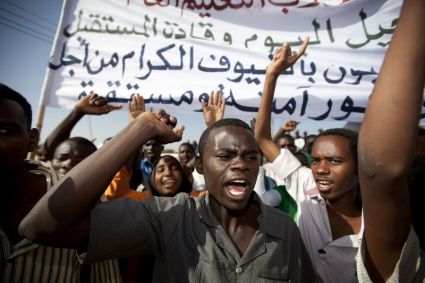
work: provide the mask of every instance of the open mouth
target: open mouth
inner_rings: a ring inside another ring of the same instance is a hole
[[[226,185],[226,187],[231,195],[235,197],[239,197],[243,196],[247,189],[247,182],[243,180],[234,180],[232,181]]]
[[[316,180],[317,187],[319,191],[324,192],[329,191],[331,187],[332,183],[331,181],[325,180]]]
[[[165,179],[167,180],[163,180],[162,185],[167,188],[172,187],[176,185],[176,181],[173,179]]]

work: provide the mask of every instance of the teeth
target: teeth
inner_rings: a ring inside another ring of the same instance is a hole
[[[228,190],[231,195],[236,196],[240,196],[244,194],[246,187],[246,181],[242,180],[234,180],[228,184]]]
[[[177,182],[176,181],[172,179],[167,179],[169,180],[164,180],[163,183],[166,187],[167,186],[173,185]]]
[[[332,183],[331,181],[327,181],[321,180],[323,181],[317,181],[318,187],[319,190],[321,191],[325,191],[329,190]]]
[[[229,192],[234,196],[239,196],[243,194],[244,193],[244,189],[243,191],[241,191],[231,189],[229,189]]]

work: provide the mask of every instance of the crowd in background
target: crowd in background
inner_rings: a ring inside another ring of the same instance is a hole
[[[0,206],[0,282],[205,282],[276,282],[425,282],[423,210],[421,203],[425,186],[425,130],[418,127],[425,76],[424,1],[405,0],[397,29],[381,70],[360,128],[349,127],[299,134],[297,121],[287,120],[276,133],[271,133],[271,111],[276,83],[280,75],[299,60],[309,44],[308,37],[296,53],[286,44],[277,50],[267,68],[262,97],[257,115],[249,125],[225,112],[226,101],[220,92],[212,90],[207,101],[202,101],[205,130],[197,142],[181,142],[176,156],[164,153],[164,144],[181,140],[185,129],[177,126],[177,119],[164,111],[146,112],[143,96],[134,93],[128,104],[129,125],[116,136],[106,140],[99,149],[85,137],[71,137],[72,128],[86,115],[105,115],[122,107],[109,103],[106,98],[93,92],[79,100],[69,115],[40,143],[38,131],[31,128],[32,116],[31,107],[23,96],[5,85],[0,84],[0,171],[2,182]]]

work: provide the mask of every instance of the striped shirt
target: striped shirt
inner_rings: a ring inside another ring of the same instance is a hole
[[[10,242],[5,233],[0,226],[0,282],[14,283],[15,282],[31,283],[60,282],[90,282],[95,283],[102,282],[121,282],[121,276],[117,260],[100,261],[89,265],[80,265],[76,250],[44,246],[33,243],[25,239],[14,245]],[[48,188],[58,181],[58,177],[53,170],[44,164],[29,161],[27,165],[30,171],[37,174],[43,174],[46,178]]]

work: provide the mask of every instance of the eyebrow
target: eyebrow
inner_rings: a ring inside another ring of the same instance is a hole
[[[251,149],[247,150],[244,150],[240,153],[244,155],[245,154],[255,154],[259,153],[259,150],[257,149]],[[217,148],[216,151],[221,151],[232,152],[236,152],[239,150],[235,148]]]
[[[342,159],[346,159],[346,157],[339,155],[325,155],[324,158],[327,159],[333,158],[334,160],[335,158]],[[312,158],[314,159],[318,159],[319,157],[315,155],[311,155]]]
[[[16,122],[0,122],[0,126],[3,127],[7,126],[6,127],[22,128],[20,124]]]
[[[30,127],[24,126],[19,123],[15,122],[0,122],[0,128],[5,129],[10,129],[17,132],[22,133],[28,132],[30,131]]]

